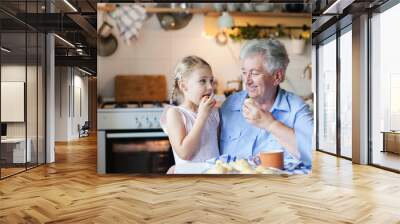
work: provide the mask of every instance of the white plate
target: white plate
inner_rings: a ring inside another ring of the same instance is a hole
[[[213,164],[194,162],[189,162],[191,163],[187,163],[177,164],[175,167],[174,174],[202,174],[206,172],[212,165]]]

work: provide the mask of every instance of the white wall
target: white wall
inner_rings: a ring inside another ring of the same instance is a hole
[[[21,65],[1,65],[1,81],[11,81],[26,82],[25,78],[26,74],[26,68],[28,75],[32,74],[36,74],[36,67],[30,66],[25,67]],[[7,137],[25,137],[25,122],[8,122],[7,125]],[[28,113],[28,121],[30,122],[36,119],[36,114]],[[36,97],[36,88],[34,93],[29,93],[28,91],[27,96],[30,97]],[[28,128],[33,127],[33,125],[28,125]],[[33,99],[27,99],[29,103]],[[8,108],[1,108],[1,110],[5,110]],[[36,103],[35,105],[30,105],[36,108]],[[28,130],[28,137],[30,132],[32,131]],[[33,114],[35,117],[31,117]],[[35,85],[37,83],[32,83]],[[36,125],[35,128],[36,130]]]
[[[102,57],[98,56],[98,94],[104,97],[114,97],[114,77],[119,74],[166,74],[169,82],[168,86],[171,90],[172,71],[177,62],[183,57],[187,55],[197,55],[203,58],[211,64],[214,74],[217,78],[219,85],[218,89],[220,93],[226,86],[226,81],[238,79],[240,75],[239,54],[241,44],[232,42],[230,39],[226,46],[220,46],[215,42],[214,38],[207,37],[203,34],[204,20],[204,16],[195,14],[189,24],[185,28],[175,31],[166,31],[162,30],[157,19],[154,15],[145,22],[143,27],[140,31],[139,37],[129,45],[123,42],[119,37],[116,26],[114,26],[113,33],[117,37],[119,46],[113,55],[106,57]],[[308,95],[311,91],[311,81],[301,78],[304,69],[311,61],[311,44],[308,43],[306,52],[302,55],[289,54],[291,62],[288,67],[287,74],[288,82],[283,83],[282,86],[301,95]],[[281,40],[287,47],[290,54],[290,41],[286,39]],[[101,26],[103,15],[98,13],[98,26]],[[113,24],[113,21],[109,20],[107,21]]]
[[[72,133],[73,138],[77,138],[79,134],[77,128],[78,124],[83,125],[85,121],[88,121],[88,104],[89,106],[88,97],[88,80],[87,76],[83,77],[80,72],[77,76],[76,74],[77,70],[75,70],[74,82],[75,90],[73,98],[74,98],[74,103],[75,105],[73,109],[75,113],[72,113],[73,118],[72,121],[72,130],[71,135]],[[80,92],[79,94],[78,92],[79,90]],[[79,107],[80,105],[81,107],[80,109]],[[78,101],[80,100],[81,102]],[[80,97],[79,96],[80,93]],[[81,112],[80,111],[81,108]]]
[[[2,65],[1,68],[1,81],[20,81],[25,82],[25,71],[26,67],[21,65]],[[34,69],[34,67],[30,66],[28,66],[28,74],[30,74],[30,70]]]
[[[83,125],[84,122],[88,120],[88,84],[87,77],[84,77],[82,73],[78,70],[70,67],[56,67],[55,100],[55,112],[56,126],[55,141],[67,141],[79,138],[78,137],[78,124]],[[80,114],[79,107],[75,106],[80,104],[82,108],[82,114]],[[80,91],[81,97],[79,97],[79,89]],[[79,99],[82,101],[79,103]]]
[[[44,136],[45,132],[44,127],[45,123],[44,110],[44,100],[45,96],[44,83],[44,75],[40,66],[28,66],[15,64],[1,65],[1,81],[17,81],[26,83],[26,107],[21,108],[24,114],[26,109],[27,118],[25,122],[7,122],[7,137],[13,138],[14,137],[19,138],[27,136],[31,143],[30,147],[31,149],[32,161],[36,163],[37,153],[39,153],[39,163],[44,163],[44,158],[45,142]],[[1,108],[1,110],[10,110],[10,108]],[[7,97],[6,95],[1,97]]]
[[[55,126],[56,124],[55,133],[55,141],[68,141],[69,124],[68,126],[69,110],[69,101],[68,90],[70,82],[69,70],[68,67],[56,67],[55,70]]]

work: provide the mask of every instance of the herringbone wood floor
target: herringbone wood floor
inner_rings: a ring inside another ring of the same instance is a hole
[[[281,177],[271,176],[236,176],[214,177],[195,176],[189,177],[142,177],[123,175],[108,175],[100,176],[96,174],[96,139],[92,137],[65,144],[56,144],[56,163],[40,167],[7,179],[0,181],[0,223],[172,223],[375,223],[400,223],[400,175],[367,166],[352,165],[350,161],[340,159],[321,153],[315,153],[313,174],[306,176]]]

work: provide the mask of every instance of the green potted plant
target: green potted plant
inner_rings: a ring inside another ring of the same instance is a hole
[[[292,36],[291,39],[291,50],[293,54],[303,54],[304,52],[307,40],[310,38],[310,31],[305,27],[303,27],[303,31],[298,35]]]
[[[232,40],[237,41],[247,40],[254,39],[259,39],[266,38],[268,37],[268,33],[266,29],[262,27],[255,25],[256,26],[248,24],[246,25],[248,26],[239,26],[235,27],[229,32],[229,36]]]

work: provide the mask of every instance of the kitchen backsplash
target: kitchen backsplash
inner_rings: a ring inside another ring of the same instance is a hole
[[[218,81],[218,92],[221,93],[225,90],[227,81],[239,79],[240,73],[240,66],[238,58],[241,45],[240,43],[236,43],[229,39],[228,44],[223,46],[218,45],[213,37],[209,37],[204,34],[204,15],[195,14],[190,22],[185,28],[174,31],[165,31],[161,28],[156,16],[149,17],[140,31],[138,39],[132,41],[130,45],[126,44],[119,36],[118,32],[115,26],[112,31],[118,40],[118,48],[115,53],[107,57],[102,57],[98,56],[98,94],[105,98],[114,97],[114,76],[122,74],[136,74],[140,75],[153,74],[164,74],[167,76],[169,92],[171,90],[173,77],[172,72],[175,65],[181,58],[187,55],[196,55],[202,57],[211,64],[214,74]],[[290,39],[280,39],[287,47],[290,59],[290,63],[287,72],[287,80],[281,86],[300,95],[307,95],[311,93],[311,81],[302,77],[305,67],[311,63],[311,44],[308,42],[304,53],[300,55],[291,54],[290,43]],[[98,26],[101,26],[103,19],[103,15],[98,15]],[[109,19],[108,22],[113,23]]]

